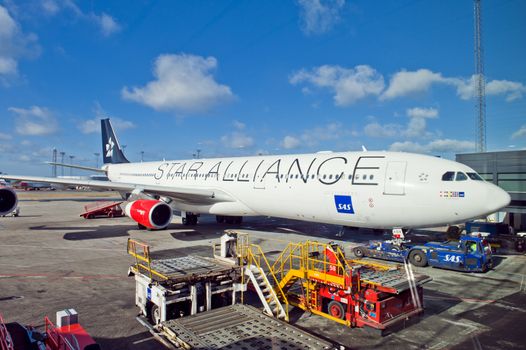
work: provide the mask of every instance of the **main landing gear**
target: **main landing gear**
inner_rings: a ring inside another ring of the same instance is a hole
[[[190,225],[196,225],[198,222],[198,215],[195,214],[190,212],[185,212],[187,213],[182,213],[182,224],[185,225],[189,226]]]
[[[222,223],[231,224],[241,224],[243,220],[243,217],[241,216],[229,216],[217,215],[216,218],[216,222],[222,224]]]

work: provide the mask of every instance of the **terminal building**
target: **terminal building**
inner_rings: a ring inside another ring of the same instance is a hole
[[[467,165],[475,170],[487,181],[492,182],[507,191],[511,196],[511,204],[503,210],[507,213],[503,221],[507,223],[517,231],[526,231],[526,150],[519,150],[517,151],[507,151],[476,153],[460,154],[456,154],[456,161]]]

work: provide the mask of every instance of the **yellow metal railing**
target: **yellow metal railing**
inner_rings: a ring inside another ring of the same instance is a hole
[[[304,278],[313,278],[325,282],[336,283],[342,286],[342,288],[347,288],[346,277],[352,273],[352,267],[345,258],[343,252],[340,247],[314,241],[307,241],[303,243],[289,243],[288,245],[278,257],[272,266],[272,270],[282,280],[290,270],[300,270]],[[330,257],[326,252],[331,249],[336,258],[334,262],[330,262]]]
[[[151,268],[151,260],[150,249],[149,245],[143,242],[134,239],[128,238],[127,247],[127,253],[135,258],[135,262],[134,266],[135,270],[140,271],[141,268],[147,271],[150,278],[153,278],[153,274],[154,275],[162,279],[167,280],[169,277]]]
[[[244,266],[255,266],[266,275],[268,280],[271,280],[274,284],[273,290],[278,296],[284,304],[285,315],[287,322],[289,319],[289,302],[286,294],[280,286],[279,281],[273,269],[260,246],[255,244],[250,244],[248,234],[239,232],[237,232],[237,252],[241,269],[243,270]],[[240,283],[244,284],[244,273],[241,274],[242,282]],[[241,294],[241,301],[243,304],[243,291]]]

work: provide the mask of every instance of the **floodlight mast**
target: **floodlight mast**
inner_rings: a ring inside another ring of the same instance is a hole
[[[476,69],[474,82],[475,86],[474,95],[476,99],[476,130],[477,134],[476,139],[476,148],[478,152],[486,152],[486,107],[485,88],[484,65],[484,61],[483,56],[484,52],[482,36],[482,25],[481,0],[474,0],[474,34],[475,67]]]

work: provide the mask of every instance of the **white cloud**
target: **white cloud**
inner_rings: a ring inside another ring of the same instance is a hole
[[[504,80],[493,80],[486,83],[485,88],[485,92],[487,96],[506,95],[506,101],[509,102],[519,99],[526,93],[526,87],[523,83]],[[451,84],[457,87],[457,95],[462,99],[467,100],[475,97],[476,87],[478,80],[477,75],[473,75],[470,79],[450,79]]]
[[[134,128],[137,126],[132,122],[110,115],[107,111],[105,111],[99,102],[95,102],[94,110],[95,116],[94,118],[82,121],[77,127],[81,132],[85,134],[96,133],[100,133],[100,120],[106,118],[110,118],[113,127],[118,130],[124,130]]]
[[[351,104],[370,95],[379,95],[384,88],[384,81],[383,76],[374,69],[366,65],[359,65],[353,68],[346,68],[338,66],[324,65],[315,68],[310,71],[301,70],[293,74],[289,80],[291,84],[308,83],[320,88],[327,88],[333,92],[335,104],[339,106],[346,106]]]
[[[427,119],[438,117],[438,110],[435,108],[429,108],[415,107],[406,110],[406,114],[410,118],[406,126],[394,123],[384,124],[383,125],[375,121],[373,116],[372,121],[364,127],[365,134],[370,137],[379,137],[420,138],[433,136],[433,133],[427,131]]]
[[[21,57],[28,57],[37,56],[40,52],[40,48],[37,43],[37,36],[31,33],[27,34],[23,33],[19,25],[10,14],[6,8],[0,5],[0,78],[5,83],[7,83],[4,77],[14,76],[18,75],[18,59]]]
[[[244,133],[235,131],[227,135],[222,136],[221,139],[222,142],[226,147],[238,149],[241,148],[246,148],[250,147],[254,145],[254,140],[252,137],[248,136]]]
[[[93,15],[96,21],[98,21],[101,29],[102,34],[105,36],[109,36],[117,32],[121,29],[120,25],[116,22],[116,20],[109,15],[105,13],[100,14],[102,15]]]
[[[427,108],[415,107],[406,110],[406,114],[410,117],[417,118],[437,118],[438,116],[438,110],[435,108]]]
[[[301,12],[300,15],[302,23],[302,30],[307,34],[320,34],[325,33],[332,29],[337,22],[338,24],[340,17],[340,12],[345,3],[345,0],[297,0],[301,8]]]
[[[288,135],[286,136],[285,136],[282,142],[282,147],[285,149],[293,149],[298,147],[301,145],[301,141],[298,138]]]
[[[475,148],[475,143],[470,141],[449,139],[437,139],[423,145],[422,144],[409,141],[401,142],[394,142],[390,147],[391,151],[409,152],[416,153],[456,153],[469,151],[473,151]]]
[[[86,21],[96,24],[99,28],[103,36],[107,37],[120,31],[121,27],[115,18],[106,13],[97,14],[93,12],[85,12],[72,0],[45,0],[41,2],[41,7],[44,13],[50,16],[56,15],[63,10],[68,11],[77,17]]]
[[[59,12],[60,8],[56,1],[52,0],[45,0],[41,2],[41,4],[42,8],[46,14],[50,15],[54,15]]]
[[[238,130],[242,130],[245,129],[246,125],[243,123],[236,120],[234,120],[233,123],[234,127]]]
[[[339,140],[343,138],[350,138],[358,136],[358,132],[346,128],[340,123],[333,122],[325,125],[303,130],[299,136],[289,135],[285,136],[279,143],[279,146],[288,149],[297,148],[301,146],[314,147],[318,146],[321,142]]]
[[[388,88],[380,95],[380,100],[387,100],[427,91],[433,84],[441,84],[451,86],[456,88],[457,96],[464,100],[468,100],[474,98],[475,94],[475,87],[478,80],[477,75],[473,75],[469,78],[445,77],[440,73],[436,73],[426,69],[420,69],[416,71],[407,71],[403,70],[394,74],[391,78]],[[526,93],[526,87],[523,83],[504,80],[491,80],[486,83],[485,92],[487,96],[498,95],[506,95],[506,101],[510,102],[520,98]]]
[[[524,125],[522,125],[521,128],[512,134],[512,139],[514,139],[522,137],[526,137],[526,124]]]
[[[78,127],[81,132],[85,134],[96,133],[100,132],[100,121],[101,117],[95,117],[94,119],[84,120]],[[134,128],[137,126],[133,122],[125,120],[115,117],[111,117],[111,122],[113,127],[117,130],[122,130]]]
[[[11,140],[12,138],[12,136],[8,134],[2,133],[0,131],[0,140],[7,141],[7,140]]]
[[[226,100],[232,99],[234,95],[228,86],[217,83],[211,73],[217,66],[217,60],[213,57],[206,58],[199,56],[182,54],[178,55],[170,54],[158,56],[154,65],[154,72],[155,80],[148,83],[143,87],[123,88],[121,92],[123,98],[129,100],[144,104],[156,110],[201,111]]]
[[[402,127],[398,124],[387,124],[383,125],[377,122],[367,124],[364,128],[364,132],[367,136],[372,137],[394,137],[398,135],[402,132]]]
[[[426,92],[434,85],[438,84],[455,88],[457,96],[464,100],[474,98],[475,86],[477,76],[473,74],[470,78],[454,77],[446,77],[439,73],[426,69],[420,69],[413,71],[402,70],[392,75],[386,89],[383,75],[368,65],[360,65],[353,68],[346,68],[335,65],[323,65],[308,71],[303,69],[291,75],[288,81],[294,85],[305,83],[320,88],[327,88],[334,93],[335,104],[339,106],[347,106],[370,95],[377,96],[381,101],[393,99]],[[526,87],[523,83],[506,80],[492,80],[486,83],[485,90],[487,96],[503,95],[508,102],[522,98],[526,93]],[[307,95],[312,94],[312,90],[308,87],[302,87],[303,94]],[[432,118],[432,108],[430,116],[422,115],[425,111],[414,110],[413,113],[420,113],[423,117]]]
[[[485,88],[486,95],[506,95],[506,101],[510,102],[520,98],[526,93],[526,86],[520,82],[516,82],[505,80],[495,80],[488,82]]]
[[[18,134],[34,136],[52,134],[58,130],[58,124],[56,119],[49,110],[43,107],[33,106],[27,109],[11,107],[7,109],[15,115],[15,129]]]
[[[407,71],[403,70],[394,74],[390,80],[388,88],[384,91],[380,97],[380,100],[386,100],[409,95],[420,92],[427,91],[433,83],[445,81],[440,73],[435,73],[427,69],[420,69],[416,71]]]

